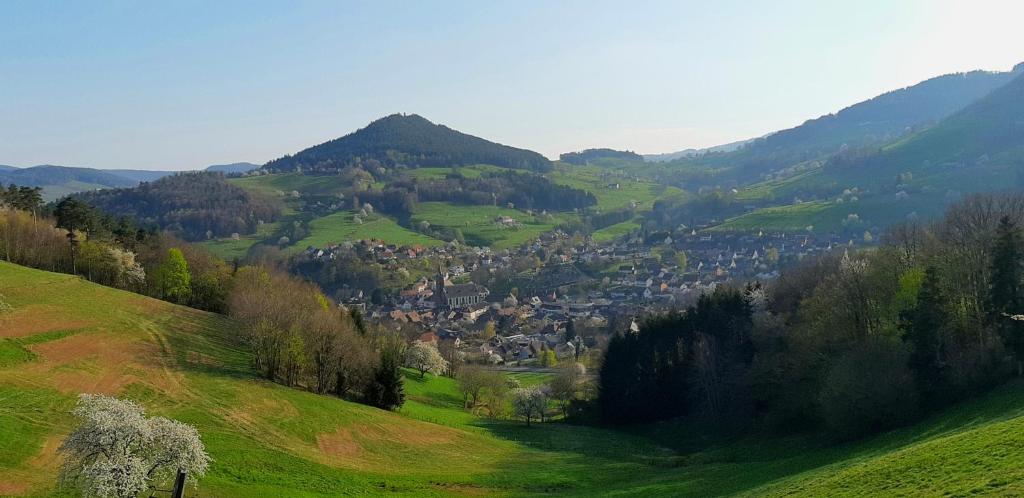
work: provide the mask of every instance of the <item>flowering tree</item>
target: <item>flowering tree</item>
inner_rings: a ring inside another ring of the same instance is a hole
[[[210,460],[195,428],[186,424],[161,417],[146,418],[142,408],[134,402],[101,395],[82,394],[72,414],[80,420],[80,424],[61,445],[60,451],[66,455],[61,471],[61,483],[78,487],[83,495],[107,498],[127,498],[136,496],[156,483],[169,482],[180,468],[196,478],[204,475]]]
[[[448,362],[442,356],[434,344],[416,341],[411,345],[406,352],[406,366],[421,371],[421,378],[428,372],[438,375],[444,372],[448,366]]]
[[[543,421],[545,412],[548,404],[548,393],[545,388],[537,386],[521,388],[512,389],[512,399],[513,411],[515,415],[524,418],[528,426],[534,418]]]

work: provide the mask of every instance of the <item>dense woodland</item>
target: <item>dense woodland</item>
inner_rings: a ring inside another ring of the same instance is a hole
[[[620,334],[611,341],[601,373],[600,408],[609,421],[627,422],[678,417],[722,421],[741,426],[759,423],[775,428],[823,427],[836,437],[853,437],[897,426],[1019,374],[1024,356],[1024,323],[1015,318],[1024,308],[1024,250],[1021,227],[1024,222],[1024,195],[975,196],[951,208],[942,220],[930,226],[902,225],[891,229],[883,246],[866,252],[834,254],[790,269],[766,288],[720,289],[685,312],[651,317],[636,334]]]
[[[536,152],[498,144],[435,124],[418,115],[393,114],[373,122],[364,128],[345,136],[269,162],[263,168],[275,172],[290,172],[298,170],[306,172],[336,172],[351,167],[361,167],[376,175],[397,166],[420,167],[447,167],[459,165],[488,164],[510,168],[538,171],[549,171],[552,167],[551,162]]]
[[[79,194],[75,197],[111,215],[128,217],[143,225],[150,225],[176,234],[188,240],[202,240],[214,237],[226,237],[234,233],[247,234],[255,232],[260,223],[274,221],[281,215],[281,206],[279,200],[252,193],[227,182],[221,174],[196,172],[172,175],[129,189],[104,190]]]

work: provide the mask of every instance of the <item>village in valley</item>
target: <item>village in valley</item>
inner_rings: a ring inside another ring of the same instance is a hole
[[[589,238],[572,237],[557,229],[515,250],[495,250],[451,243],[438,247],[399,246],[375,239],[308,248],[298,257],[310,263],[328,262],[353,251],[399,272],[407,266],[429,266],[432,270],[396,293],[371,295],[367,291],[345,287],[332,296],[344,307],[359,310],[367,319],[400,331],[408,340],[435,344],[447,359],[509,367],[547,368],[562,360],[577,360],[590,349],[601,350],[610,335],[617,330],[637,329],[640,318],[657,311],[685,308],[720,285],[756,286],[776,278],[783,266],[835,251],[846,251],[865,242],[836,234],[768,232],[717,232],[700,228],[681,227],[673,233],[635,234],[613,242],[597,243]],[[522,260],[533,260],[536,267],[523,269]],[[537,262],[537,254],[546,255],[546,261]]]

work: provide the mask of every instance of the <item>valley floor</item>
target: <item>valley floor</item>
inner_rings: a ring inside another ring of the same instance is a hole
[[[309,497],[389,494],[411,496],[713,496],[717,495],[810,496],[1024,494],[1024,382],[1012,383],[915,425],[858,443],[835,446],[813,437],[728,439],[697,428],[666,424],[623,430],[552,423],[527,427],[517,422],[487,420],[465,412],[453,381],[443,378],[406,376],[407,403],[398,414],[263,382],[250,372],[248,353],[237,345],[235,325],[226,318],[87,283],[77,278],[0,263],[0,293],[13,310],[0,315],[0,496],[53,496],[60,458],[55,451],[73,423],[68,414],[78,392],[99,392],[132,398],[144,404],[150,413],[173,417],[197,426],[213,460],[210,472],[199,482],[199,496],[286,496]]]

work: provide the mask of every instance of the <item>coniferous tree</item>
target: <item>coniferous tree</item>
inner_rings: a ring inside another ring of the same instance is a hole
[[[904,341],[911,344],[909,366],[915,373],[918,383],[926,396],[934,395],[941,382],[943,359],[943,340],[942,331],[950,321],[946,308],[946,298],[941,290],[938,270],[935,266],[929,266],[926,270],[917,298],[917,304],[905,314],[905,330]]]
[[[565,342],[569,343],[573,341],[577,337],[577,333],[574,320],[571,319],[567,321],[565,329]]]
[[[1020,230],[1009,216],[1002,216],[996,230],[996,239],[993,249],[990,269],[991,275],[988,300],[990,318],[1002,336],[1004,342],[1013,352],[1017,360],[1018,375],[1022,375],[1024,355],[1024,322],[1011,319],[1008,315],[1018,315],[1024,313],[1024,298],[1021,287],[1022,277],[1022,242]]]
[[[393,353],[385,351],[381,356],[379,364],[374,375],[374,380],[368,390],[368,401],[371,405],[388,410],[394,410],[400,408],[404,403],[405,398],[403,382],[400,366],[399,358]]]

